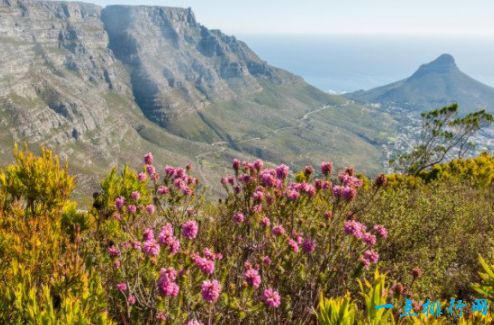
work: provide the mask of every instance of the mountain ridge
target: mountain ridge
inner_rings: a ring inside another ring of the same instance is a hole
[[[386,85],[365,91],[361,91],[345,94],[346,97],[364,103],[377,103],[390,106],[397,106],[424,111],[433,109],[453,103],[458,103],[463,112],[470,112],[484,108],[491,112],[494,112],[494,88],[484,84],[474,79],[462,72],[456,64],[454,57],[449,54],[443,54],[434,60],[428,63],[422,65],[409,77],[399,81]]]
[[[136,166],[141,159],[135,154],[153,151],[158,160],[181,165],[191,162],[201,173],[207,185],[217,181],[226,168],[223,162],[235,157],[250,159],[257,157],[287,163],[295,168],[332,158],[337,165],[371,166],[367,170],[377,171],[382,154],[377,143],[386,135],[381,132],[384,124],[393,123],[387,115],[347,101],[343,97],[329,95],[305,83],[302,78],[270,65],[261,59],[244,43],[233,37],[200,25],[190,9],[149,6],[112,6],[104,8],[81,2],[54,2],[23,0],[0,0],[0,126],[0,161],[8,162],[13,144],[25,142],[34,148],[40,145],[51,146],[64,157],[69,157],[80,182],[86,182],[88,191],[98,178],[89,179],[87,175],[99,175],[113,165],[127,162]]]

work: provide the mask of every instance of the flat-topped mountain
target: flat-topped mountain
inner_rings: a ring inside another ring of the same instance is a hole
[[[422,65],[413,75],[406,79],[387,85],[366,91],[360,91],[348,94],[346,96],[361,102],[372,103],[376,103],[420,110],[429,110],[457,102],[463,112],[469,112],[484,108],[491,112],[494,112],[494,88],[490,87],[475,80],[464,73],[457,66],[454,57],[448,54],[443,54],[433,61],[427,64]]]
[[[0,160],[7,161],[14,143],[27,143],[35,148],[39,145],[49,145],[68,158],[83,182],[86,175],[108,170],[111,165],[124,162],[137,163],[144,152],[153,151],[157,161],[182,165],[191,162],[205,182],[218,182],[220,172],[227,166],[218,165],[234,156],[249,158],[258,157],[277,162],[284,162],[296,167],[332,158],[337,165],[350,164],[373,171],[378,171],[382,157],[379,142],[386,135],[378,132],[391,121],[384,113],[372,111],[337,96],[331,96],[305,83],[302,78],[271,66],[258,57],[246,44],[217,30],[210,30],[199,24],[190,9],[147,6],[110,6],[103,9],[96,5],[74,2],[22,0],[0,0]]]
[[[204,109],[210,103],[237,99],[263,90],[259,78],[278,85],[290,76],[261,60],[242,42],[233,37],[225,35],[216,30],[210,30],[198,23],[191,9],[138,6],[108,6],[102,10],[102,19],[110,40],[110,48],[116,57],[127,65],[131,78],[131,84],[137,102],[146,116],[160,125],[165,126],[178,117]]]

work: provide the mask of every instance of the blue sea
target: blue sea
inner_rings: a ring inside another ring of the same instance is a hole
[[[339,93],[372,88],[403,79],[411,75],[420,65],[431,61],[443,53],[453,54],[460,69],[474,78],[484,83],[494,87],[494,37],[485,37],[449,36],[445,37],[393,36],[361,36],[344,35],[312,36],[302,35],[298,36],[276,35],[238,35],[239,39],[244,41],[263,59],[273,65],[287,70],[301,76],[308,82],[325,91]]]

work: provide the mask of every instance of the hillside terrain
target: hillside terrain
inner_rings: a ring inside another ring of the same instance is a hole
[[[81,183],[94,187],[95,175],[124,160],[134,165],[138,163],[135,153],[153,151],[162,161],[183,165],[190,162],[206,183],[217,182],[219,173],[226,167],[223,162],[235,156],[246,158],[254,156],[299,167],[331,156],[338,165],[351,164],[375,173],[379,168],[382,155],[379,145],[387,135],[377,130],[390,130],[393,122],[387,115],[350,102],[341,97],[331,96],[305,83],[301,78],[269,65],[252,52],[245,43],[199,24],[190,9],[142,6],[110,6],[103,9],[95,5],[83,3],[21,0],[0,0],[0,7],[0,136],[2,160],[10,161],[13,143],[26,143],[35,150],[39,145],[51,146],[64,157],[69,157]]]

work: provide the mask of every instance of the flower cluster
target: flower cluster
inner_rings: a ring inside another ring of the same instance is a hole
[[[174,268],[171,267],[167,268],[163,268],[160,270],[160,274],[158,282],[158,286],[160,294],[164,296],[176,297],[179,292],[179,286],[176,284],[177,272]]]
[[[227,192],[225,200],[212,210],[200,210],[195,192],[198,181],[189,175],[190,166],[185,168],[164,166],[162,179],[155,166],[153,157],[150,153],[144,156],[144,172],[137,174],[135,188],[125,188],[114,199],[115,219],[129,237],[108,247],[107,252],[115,266],[115,288],[125,299],[125,309],[137,304],[132,313],[152,313],[149,319],[172,321],[188,319],[190,324],[195,324],[205,317],[215,317],[210,314],[212,310],[223,310],[231,304],[217,304],[225,296],[226,301],[238,301],[253,307],[253,318],[261,310],[273,310],[296,307],[295,313],[307,313],[305,306],[314,307],[311,297],[319,293],[314,291],[306,295],[297,294],[312,289],[305,284],[308,278],[324,278],[338,286],[348,280],[353,271],[342,274],[331,270],[354,264],[355,270],[363,265],[367,269],[378,262],[379,256],[376,250],[377,241],[388,236],[387,229],[381,225],[367,226],[349,217],[364,183],[350,167],[333,178],[333,163],[323,161],[319,171],[308,165],[292,181],[290,168],[284,164],[269,166],[259,159],[252,162],[232,160],[233,175],[221,177],[221,183]],[[165,312],[160,309],[165,305],[170,306]],[[378,183],[382,186],[385,180],[381,178]]]

